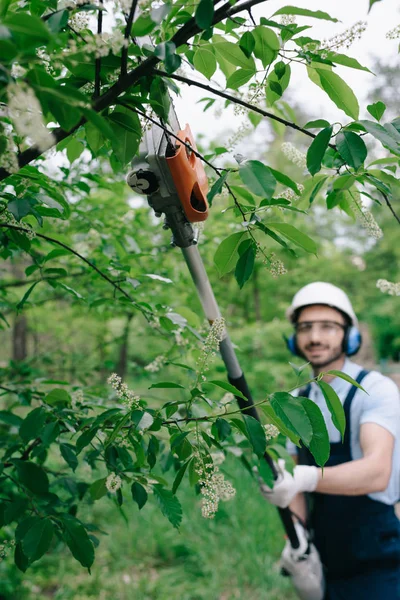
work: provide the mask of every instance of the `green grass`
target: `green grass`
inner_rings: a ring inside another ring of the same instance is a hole
[[[128,520],[127,524],[118,509],[109,499],[103,498],[79,513],[80,518],[97,524],[107,535],[99,534],[100,541],[91,575],[76,562],[62,545],[36,563],[24,574],[18,575],[9,558],[0,567],[0,595],[7,600],[42,600],[48,598],[59,600],[167,600],[171,599],[188,600],[296,600],[290,582],[279,574],[277,562],[284,543],[284,533],[276,510],[263,500],[254,481],[239,463],[232,459],[226,462],[226,475],[233,483],[237,491],[235,499],[223,504],[214,520],[206,520],[200,514],[200,499],[190,487],[183,484],[177,492],[183,506],[184,517],[180,530],[175,530],[161,513],[152,497],[140,513],[127,492],[123,508]]]

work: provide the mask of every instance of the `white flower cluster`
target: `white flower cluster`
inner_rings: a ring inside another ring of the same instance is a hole
[[[225,479],[224,475],[220,473],[218,467],[212,463],[206,464],[200,464],[195,471],[200,475],[199,483],[201,487],[202,499],[201,508],[203,518],[213,518],[218,510],[219,502],[222,501],[227,501],[231,499],[235,496],[236,492],[231,483]]]
[[[183,328],[179,328],[178,330],[174,331],[175,343],[179,346],[186,346],[189,342],[189,340],[184,337],[183,336],[182,334],[184,330]]]
[[[88,28],[89,24],[89,15],[86,13],[82,12],[78,12],[70,16],[68,24],[76,32],[80,32]]]
[[[280,432],[279,431],[279,430],[275,425],[271,424],[265,424],[264,427],[266,437],[267,441],[268,441],[278,436]]]
[[[28,138],[43,152],[56,143],[56,139],[52,133],[47,129],[43,121],[42,110],[39,102],[32,89],[24,82],[9,83],[7,90],[9,101],[8,107],[10,116],[13,121],[15,129],[20,136]]]
[[[291,201],[295,200],[299,198],[299,194],[297,194],[294,190],[290,188],[287,188],[283,190],[283,191],[279,193],[279,197]],[[300,194],[301,195],[304,190],[304,185],[300,184],[296,187],[298,187]]]
[[[376,286],[381,292],[386,293],[393,296],[400,296],[400,282],[394,283],[383,279],[379,279],[376,284]]]
[[[289,142],[282,143],[281,149],[284,155],[294,164],[302,168],[306,168],[306,155],[297,149],[293,144]]]
[[[10,135],[7,139],[7,145],[4,151],[0,157],[0,166],[4,168],[10,174],[18,172],[19,168],[17,153],[17,148],[14,143]]]
[[[12,213],[7,210],[3,211],[5,212],[0,213],[0,220],[4,223],[11,225],[16,226],[24,230],[19,233],[24,233],[29,240],[35,239],[36,235],[35,231],[27,224],[21,221],[19,222],[17,221]]]
[[[397,25],[396,27],[391,30],[387,32],[386,37],[387,39],[392,40],[400,38],[400,25]]]
[[[235,399],[234,395],[230,392],[228,392],[224,394],[220,401],[221,404],[224,405],[228,404],[234,401]]]
[[[79,390],[74,391],[71,396],[71,405],[73,409],[77,409],[84,401],[84,395],[82,389],[77,389]]]
[[[122,485],[122,481],[120,476],[114,473],[112,473],[107,476],[106,483],[105,482],[106,487],[109,492],[114,493],[119,489],[120,489]]]
[[[166,357],[163,355],[159,355],[150,363],[144,367],[144,370],[148,372],[153,372],[151,373],[158,372],[163,367],[166,362]]]
[[[360,39],[367,27],[367,21],[358,21],[351,27],[339,34],[327,40],[323,40],[323,41],[320,47],[322,49],[332,50],[336,50],[342,47],[349,48],[356,40]]]
[[[225,321],[223,317],[218,317],[213,323],[204,342],[202,351],[199,358],[197,362],[200,373],[208,370],[207,364],[216,354],[216,350],[218,350],[220,342],[224,339],[225,331]]]
[[[275,253],[271,253],[270,255],[263,260],[264,265],[266,265],[271,274],[274,278],[278,277],[287,273],[287,269],[285,267],[283,262],[278,258],[276,258]]]
[[[236,145],[244,139],[253,129],[251,126],[244,122],[239,125],[234,134],[228,139],[227,143],[227,147],[231,153]]]
[[[117,28],[112,34],[103,32],[98,34],[87,33],[82,36],[85,43],[84,47],[86,56],[85,61],[90,62],[90,54],[94,54],[95,58],[106,57],[111,51],[115,54],[118,54],[123,47],[127,47],[129,44],[129,40],[124,38],[124,33]],[[70,55],[80,52],[82,48],[74,38],[69,41],[69,46],[67,52]]]
[[[0,562],[2,562],[6,557],[8,553],[9,552],[14,548],[16,543],[15,540],[10,540],[8,541],[3,541],[5,542],[0,545]]]
[[[127,406],[130,411],[138,407],[139,405],[140,396],[136,394],[128,388],[127,384],[122,382],[122,378],[115,373],[113,373],[108,379],[107,381],[112,387],[116,392],[117,397]]]
[[[383,235],[383,232],[372,214],[363,204],[362,200],[357,199],[353,197],[353,207],[359,220],[361,225],[367,232],[370,236],[376,239],[380,239]]]
[[[280,21],[281,24],[286,26],[287,25],[295,24],[296,23],[294,15],[282,15]]]

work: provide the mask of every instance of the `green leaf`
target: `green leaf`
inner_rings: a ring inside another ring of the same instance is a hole
[[[369,13],[373,5],[377,2],[382,1],[380,0],[369,0],[369,11],[368,11]]]
[[[326,52],[326,59],[336,64],[338,64],[359,70],[362,70],[371,73],[370,69],[362,65],[355,59],[346,55],[340,54],[333,52]]]
[[[161,388],[165,389],[166,388],[186,389],[184,385],[178,384],[174,382],[170,382],[166,381],[167,382],[159,382],[151,385],[148,389]]]
[[[29,559],[25,555],[23,552],[22,547],[22,543],[18,542],[15,547],[14,560],[15,564],[19,570],[25,573],[27,569],[29,566]]]
[[[201,0],[197,6],[195,14],[195,19],[196,23],[200,29],[206,30],[211,27],[214,15],[214,5],[213,0]]]
[[[248,435],[248,438],[256,455],[262,458],[266,450],[266,439],[265,432],[260,422],[254,418],[249,415],[243,414],[243,417]]]
[[[118,109],[117,109],[111,113],[108,118],[112,123],[112,128],[116,124],[130,132],[137,138],[140,140],[141,136],[141,127],[138,115],[133,112],[122,112]]]
[[[382,143],[382,145],[386,147],[393,152],[400,155],[400,145],[394,137],[389,133],[387,129],[378,123],[372,121],[366,120],[360,120],[359,123],[364,127],[366,131],[372,135]]]
[[[365,389],[354,379],[350,376],[343,372],[338,370],[330,370],[325,373],[328,375],[333,375],[342,379],[350,383],[360,389],[366,393],[367,393]]]
[[[22,541],[22,548],[25,555],[29,558],[31,562],[38,560],[45,554],[50,547],[54,532],[54,527],[50,519],[44,518],[46,519],[38,519],[32,527],[28,531]]]
[[[15,463],[19,478],[22,484],[35,494],[43,494],[48,492],[49,482],[47,475],[43,468],[31,462],[22,460],[16,460]]]
[[[323,176],[316,184],[313,188],[310,195],[309,200],[309,204],[311,205],[314,200],[319,192],[321,190],[325,183],[328,178],[328,176]]]
[[[326,382],[317,380],[317,384],[318,384],[323,394],[328,408],[331,414],[333,423],[336,428],[340,433],[343,441],[346,426],[345,415],[342,403],[341,402],[334,389]]]
[[[269,168],[270,170],[277,181],[282,184],[292,189],[296,194],[300,195],[300,191],[295,182],[289,177],[285,174],[270,167]]]
[[[316,403],[307,398],[299,397],[311,423],[312,429],[312,437],[308,447],[315,459],[317,464],[322,467],[328,460],[330,453],[330,442],[328,433],[323,415]]]
[[[323,119],[316,119],[318,120],[313,120],[306,123],[304,126],[305,129],[314,129],[312,128],[319,129],[329,127],[329,122]]]
[[[225,419],[218,417],[211,427],[211,431],[214,437],[219,441],[224,441],[231,433],[231,428],[228,422]]]
[[[42,407],[38,407],[31,411],[25,418],[22,423],[20,427],[19,434],[25,443],[32,439],[39,437],[42,431],[46,418],[47,414],[46,410]]]
[[[222,241],[218,247],[214,256],[214,263],[218,271],[219,277],[220,277],[229,272],[235,267],[238,257],[238,249],[241,243],[248,237],[248,231],[244,231],[232,234]]]
[[[336,140],[337,148],[340,154],[347,164],[354,168],[356,170],[363,165],[368,153],[366,146],[363,140],[360,136],[353,132],[344,130],[337,135]]]
[[[265,459],[261,459],[259,462],[258,469],[259,474],[268,487],[272,489],[274,484],[275,479],[271,468],[267,461]]]
[[[38,17],[34,15],[30,15],[25,12],[13,13],[10,12],[4,20],[4,23],[14,36],[24,50],[30,47],[35,47],[47,43],[50,39],[50,33],[44,22]]]
[[[217,62],[214,53],[210,50],[201,46],[196,50],[193,59],[193,63],[196,70],[203,74],[206,78],[210,80],[216,70],[217,66]]]
[[[219,36],[214,36],[215,41],[213,42],[213,46],[216,52],[222,55],[223,58],[231,64],[235,66],[240,67],[244,69],[249,69],[255,71],[255,66],[254,59],[251,57],[249,58],[244,54],[239,45],[227,41],[223,38]]]
[[[254,268],[256,253],[256,247],[254,243],[251,243],[248,247],[241,255],[237,263],[235,270],[235,277],[239,286],[241,290],[244,285],[250,278]]]
[[[227,178],[229,174],[229,171],[225,171],[215,182],[211,188],[207,195],[207,199],[210,207],[212,206],[212,204],[214,197],[220,193]]]
[[[272,198],[276,185],[276,179],[269,168],[259,161],[255,160],[250,160],[240,164],[239,169],[239,175],[245,185],[255,194],[269,199]]]
[[[294,397],[290,394],[286,392],[278,392],[270,396],[270,403],[275,413],[282,421],[286,427],[301,438],[305,445],[309,446],[313,433],[311,424],[308,416],[300,400]]]
[[[239,89],[240,87],[244,85],[255,75],[255,71],[248,69],[239,69],[233,73],[227,80],[226,85],[227,88],[235,89]]]
[[[323,69],[318,69],[317,67],[316,71],[320,79],[321,86],[338,108],[344,111],[347,115],[356,120],[359,115],[359,107],[357,98],[352,90],[345,81],[334,72]]]
[[[50,16],[47,20],[47,24],[49,28],[52,33],[57,33],[63,29],[67,26],[68,22],[69,15],[68,10],[59,10]]]
[[[282,235],[298,246],[302,248],[309,253],[317,255],[317,247],[315,242],[310,237],[303,233],[293,226],[286,223],[274,223],[268,222],[268,228],[275,230]]]
[[[17,311],[21,311],[24,306],[26,302],[31,294],[33,290],[36,286],[42,280],[39,280],[37,281],[31,285],[20,301],[16,306]]]
[[[324,155],[328,147],[332,133],[332,126],[329,126],[320,131],[315,138],[311,144],[307,152],[307,167],[312,176],[316,174],[316,173],[320,171]]]
[[[239,41],[239,45],[241,49],[248,58],[250,57],[254,49],[255,45],[255,41],[254,37],[250,31],[246,31],[242,36]]]
[[[138,151],[141,137],[141,130],[137,114],[136,116],[114,112],[109,118],[113,123],[113,128],[115,140],[112,140],[112,146],[115,154],[123,166],[129,162]]]
[[[15,427],[19,427],[23,421],[19,416],[7,411],[0,410],[0,421],[6,423]]]
[[[248,402],[248,400],[245,395],[234,386],[227,382],[223,381],[215,380],[211,380],[213,381],[208,381],[203,384],[206,385],[213,385],[222,389],[226,392],[231,393],[235,396],[239,397],[243,399],[247,402]]]
[[[178,499],[170,490],[166,489],[160,485],[154,485],[153,488],[154,494],[158,502],[161,509],[162,514],[167,517],[170,522],[174,527],[178,528],[182,520],[182,509],[180,503]]]
[[[82,153],[85,148],[83,143],[72,137],[71,137],[66,148],[67,153],[67,157],[71,164],[80,157]]]
[[[62,520],[64,527],[63,538],[70,550],[74,558],[84,567],[90,568],[93,563],[95,554],[93,544],[89,537],[87,532],[83,525],[72,515],[62,514]]]
[[[282,62],[274,64],[274,71],[272,71],[267,80],[266,88],[266,92],[267,104],[271,106],[280,98],[288,86],[290,81],[291,73],[291,69],[290,65]]]
[[[267,27],[261,26],[257,26],[251,31],[255,40],[254,55],[261,60],[264,68],[265,68],[274,61],[280,48],[280,42],[277,36],[273,30]]]
[[[98,429],[99,428],[95,427],[84,432],[79,436],[76,442],[76,453],[79,454],[82,450],[84,448],[89,445],[95,436],[97,432]]]
[[[131,487],[131,491],[133,500],[138,504],[139,510],[141,510],[147,502],[148,496],[146,489],[138,482],[134,482]]]
[[[298,446],[300,446],[299,440],[299,436],[290,429],[286,427],[282,420],[278,417],[272,407],[264,403],[261,408],[267,417],[269,422],[276,426],[283,435],[289,438],[292,442]]]
[[[174,480],[172,488],[172,493],[175,494],[180,484],[181,483],[188,466],[190,462],[190,460],[188,460],[188,461],[184,463],[178,471],[178,472]]]
[[[152,82],[150,88],[150,104],[153,109],[159,117],[161,117],[164,121],[168,121],[170,106],[170,99],[167,86],[161,77],[153,77]]]
[[[103,497],[107,494],[108,489],[107,491],[106,483],[107,477],[106,477],[99,479],[92,483],[89,488],[89,492],[91,497],[94,501],[99,499]]]
[[[74,472],[75,470],[78,465],[78,460],[76,455],[74,446],[70,444],[65,443],[61,443],[60,446],[60,451],[62,456],[67,463]]]
[[[274,13],[273,16],[280,15],[292,15],[305,16],[334,22],[338,22],[338,19],[331,17],[329,14],[322,11],[316,11],[310,10],[288,5],[288,6],[283,7]]]
[[[44,402],[50,405],[50,406],[67,405],[71,404],[71,399],[67,391],[61,388],[55,388],[48,393],[44,398]]]
[[[156,23],[152,20],[150,16],[146,15],[147,16],[141,15],[135,21],[132,26],[132,37],[142,37],[147,35],[152,32],[156,25]]]

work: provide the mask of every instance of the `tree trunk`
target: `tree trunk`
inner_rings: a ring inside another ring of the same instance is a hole
[[[25,314],[20,314],[16,316],[12,333],[12,358],[14,362],[18,362],[26,359],[27,355],[27,334],[28,328],[27,319]]]
[[[130,323],[132,319],[133,315],[131,314],[127,316],[127,319],[122,337],[121,344],[119,352],[119,356],[118,363],[116,369],[116,373],[124,380],[126,375],[127,370],[128,356],[128,343]]]

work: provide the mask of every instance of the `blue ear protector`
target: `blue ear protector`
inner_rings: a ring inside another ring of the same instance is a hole
[[[362,341],[362,337],[360,331],[355,326],[351,326],[346,328],[345,335],[343,341],[343,350],[347,356],[352,356],[356,354],[359,350],[361,346]],[[287,347],[292,354],[296,356],[302,356],[297,346],[296,332],[294,333],[288,338],[285,337]]]

